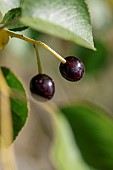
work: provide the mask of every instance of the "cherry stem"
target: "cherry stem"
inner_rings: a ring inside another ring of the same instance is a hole
[[[13,38],[13,37],[21,39],[30,43],[34,45],[39,45],[43,47],[49,51],[59,60],[64,64],[66,63],[66,60],[60,55],[52,49],[47,45],[44,43],[40,41],[36,41],[36,40],[30,38],[23,35],[18,34],[8,30],[6,30],[11,38]]]
[[[39,54],[38,49],[36,45],[33,45],[36,53],[37,59],[38,71],[39,74],[42,74],[42,69],[41,62]]]

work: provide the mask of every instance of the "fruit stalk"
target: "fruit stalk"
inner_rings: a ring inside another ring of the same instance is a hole
[[[27,37],[23,35],[18,34],[11,31],[7,30],[8,33],[11,38],[13,38],[13,37],[21,39],[30,43],[34,45],[39,45],[43,47],[49,51],[59,60],[64,64],[65,62],[66,64],[66,60],[60,55],[52,49],[47,45],[44,43],[40,41],[37,41],[33,39]]]
[[[33,45],[36,53],[37,59],[38,71],[39,74],[42,74],[43,70],[42,72],[42,68],[39,54],[38,49],[36,45]]]

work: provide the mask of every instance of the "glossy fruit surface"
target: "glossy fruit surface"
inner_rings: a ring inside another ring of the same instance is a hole
[[[9,40],[9,36],[8,32],[4,29],[0,30],[0,50],[3,50],[4,48],[7,44]]]
[[[66,80],[75,82],[76,81],[80,80],[83,76],[84,72],[84,65],[81,60],[73,56],[69,56],[64,59],[66,59],[66,63],[65,64],[61,63],[59,69],[61,74]]]
[[[31,92],[35,94],[45,98],[47,99],[51,99],[53,96],[55,91],[55,87],[54,82],[52,79],[52,78],[45,74],[38,74],[32,78],[30,82],[30,88]]]

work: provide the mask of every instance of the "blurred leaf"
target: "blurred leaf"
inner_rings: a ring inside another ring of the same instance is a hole
[[[2,15],[5,15],[6,12],[13,8],[19,7],[20,5],[20,0],[0,0],[0,13],[1,11]]]
[[[107,52],[107,48],[103,42],[99,40],[95,40],[95,46],[97,50],[98,51],[92,51],[92,50],[81,47],[78,47],[76,50],[76,54],[83,62],[85,66],[85,69],[87,73],[92,75],[93,74],[99,74],[99,71],[103,71],[106,67],[107,63],[107,57],[108,53]]]
[[[29,28],[20,23],[19,19],[20,19],[22,11],[21,7],[17,7],[19,8],[14,8],[8,11],[3,18],[1,24],[5,24],[9,23],[9,26],[7,26],[8,29],[14,31],[21,31],[26,29]]]
[[[19,132],[21,130],[25,123],[28,115],[28,111],[27,100],[26,96],[25,91],[22,84],[21,83],[16,77],[9,69],[5,67],[1,67],[1,69],[5,78],[6,81],[8,85],[11,89],[13,92],[13,90],[18,93],[14,95],[16,96],[14,97],[12,96],[10,100],[11,102],[11,107],[13,123],[14,139],[15,139]],[[18,94],[22,94],[22,96],[20,95]]]
[[[30,38],[34,39],[35,40],[36,40],[39,39],[37,40],[41,39],[44,34],[38,31],[31,28],[29,28],[29,34]]]
[[[67,119],[72,129],[75,139],[85,161],[91,166],[99,170],[113,170],[113,119],[105,113],[105,111],[93,104],[85,102],[80,102],[78,103],[73,103],[63,107],[61,107],[61,110]]]
[[[23,7],[23,13],[21,20],[24,24],[29,26],[39,31],[41,31],[45,33],[51,34],[67,40],[72,41],[80,45],[90,48],[94,50],[94,46],[93,42],[92,31],[91,27],[90,18],[87,5],[86,4],[84,0],[69,0],[71,1],[65,0],[54,0],[56,1],[48,0],[43,0],[39,1],[35,0],[24,0]]]
[[[79,149],[77,145],[74,140],[74,136],[72,132],[71,128],[68,122],[64,116],[63,116],[60,112],[55,115],[55,120],[54,124],[56,125],[55,128],[55,132],[54,134],[55,136],[52,151],[52,158],[53,162],[58,170],[77,170],[90,170],[92,169],[87,166],[82,157]]]

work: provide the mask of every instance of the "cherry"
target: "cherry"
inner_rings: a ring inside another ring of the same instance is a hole
[[[31,79],[30,84],[30,89],[32,93],[37,95],[46,99],[50,99],[49,100],[53,97],[55,91],[55,87],[54,82],[52,79],[52,78],[45,74],[38,74],[36,75]]]
[[[72,56],[69,56],[64,59],[66,59],[66,63],[65,64],[61,63],[59,67],[60,72],[61,74],[66,80],[75,82],[76,81],[80,80],[83,76],[84,72],[84,65],[81,60],[76,57]]]

